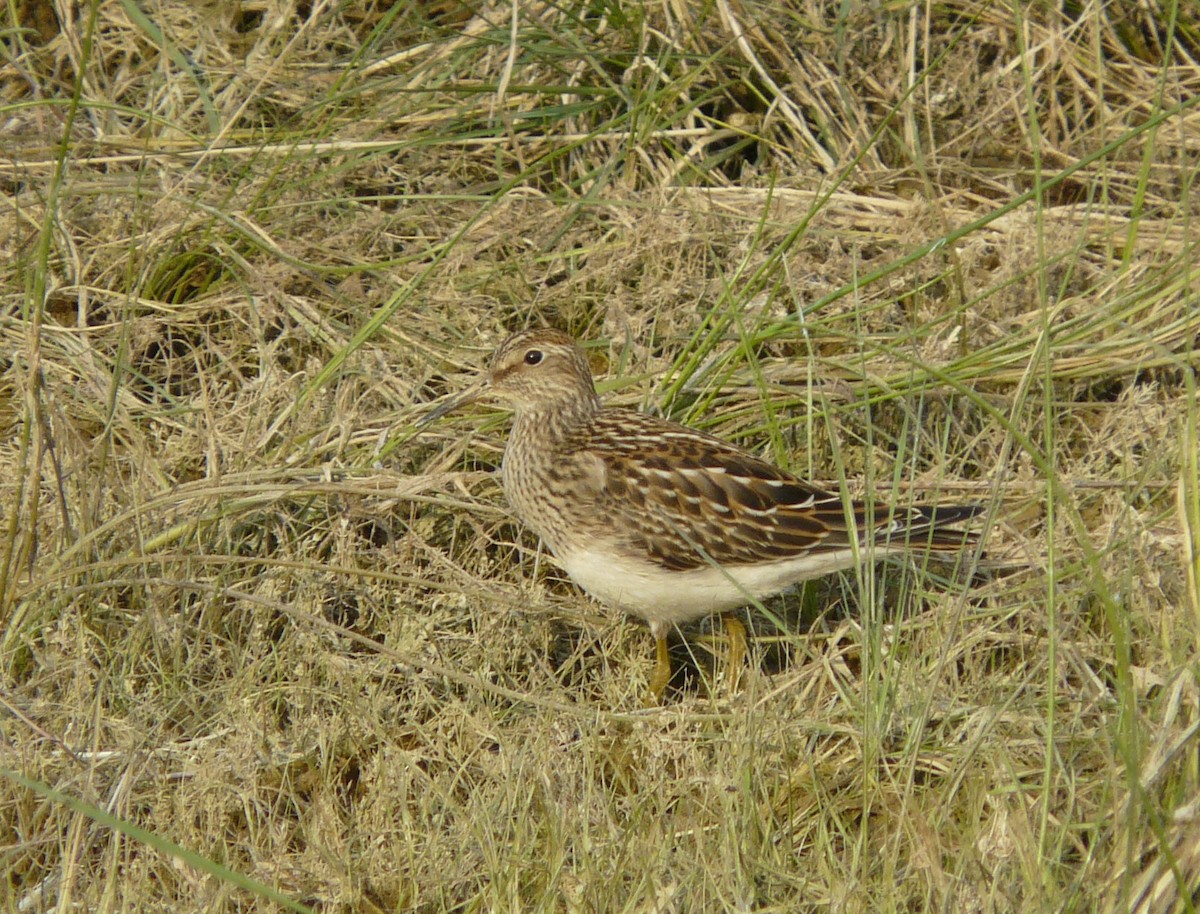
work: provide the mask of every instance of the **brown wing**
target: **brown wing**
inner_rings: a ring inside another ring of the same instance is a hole
[[[635,412],[604,409],[576,439],[574,447],[594,453],[605,466],[605,483],[595,506],[625,530],[626,546],[634,555],[643,555],[669,570],[685,570],[713,563],[732,567],[852,548],[842,498],[802,482],[791,475],[727,443],[683,426]],[[908,535],[932,548],[958,548],[964,544],[964,533],[930,530],[974,515],[980,508],[910,508],[870,521],[865,505],[853,505],[853,521],[859,530],[871,529],[878,541],[896,533],[899,540]]]

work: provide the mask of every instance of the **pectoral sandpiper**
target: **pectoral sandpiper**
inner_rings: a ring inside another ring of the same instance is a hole
[[[671,627],[723,612],[730,641],[729,668],[737,671],[744,651],[744,628],[728,611],[780,592],[797,583],[907,549],[960,550],[975,540],[971,534],[946,527],[972,518],[983,509],[978,505],[872,508],[819,489],[727,442],[670,421],[629,410],[602,406],[585,355],[570,336],[550,329],[514,333],[496,350],[481,381],[428,416],[426,422],[480,398],[513,408],[515,415],[502,466],[503,489],[514,512],[543,541],[569,575],[590,596],[646,620],[656,641],[657,661],[648,689],[658,701],[671,675],[666,638]]]

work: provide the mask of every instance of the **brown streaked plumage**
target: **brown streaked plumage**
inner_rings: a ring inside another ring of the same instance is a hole
[[[776,594],[796,583],[911,547],[950,551],[973,542],[972,535],[946,527],[978,515],[981,506],[913,507],[875,514],[863,503],[846,506],[840,496],[822,491],[724,441],[670,421],[600,404],[584,354],[570,336],[554,330],[529,330],[511,336],[495,351],[485,378],[465,394],[431,414],[430,420],[468,401],[488,398],[513,408],[515,415],[502,466],[503,488],[515,514],[539,536],[576,583],[593,596],[646,620],[656,640],[658,661],[650,688],[657,698],[670,676],[665,637],[671,627]],[[740,661],[742,626],[727,614],[732,654]]]

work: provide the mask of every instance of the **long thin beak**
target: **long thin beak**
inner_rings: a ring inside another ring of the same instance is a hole
[[[489,386],[486,379],[481,379],[467,388],[459,394],[440,404],[429,412],[417,422],[417,427],[423,427],[442,417],[482,398],[485,394]]]

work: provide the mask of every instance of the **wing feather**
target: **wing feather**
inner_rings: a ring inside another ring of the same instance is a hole
[[[647,557],[668,570],[687,570],[714,562],[731,568],[850,548],[851,538],[841,497],[815,487],[723,441],[674,423],[631,411],[605,409],[576,434],[569,447],[576,451],[589,451],[604,465],[603,483],[595,495],[595,507],[621,531],[625,547],[631,555]],[[931,548],[961,548],[971,537],[961,531],[930,530],[970,518],[980,510],[977,506],[899,509],[882,516],[871,515],[866,505],[854,504],[851,511],[858,530],[870,530],[879,542],[895,531]]]

